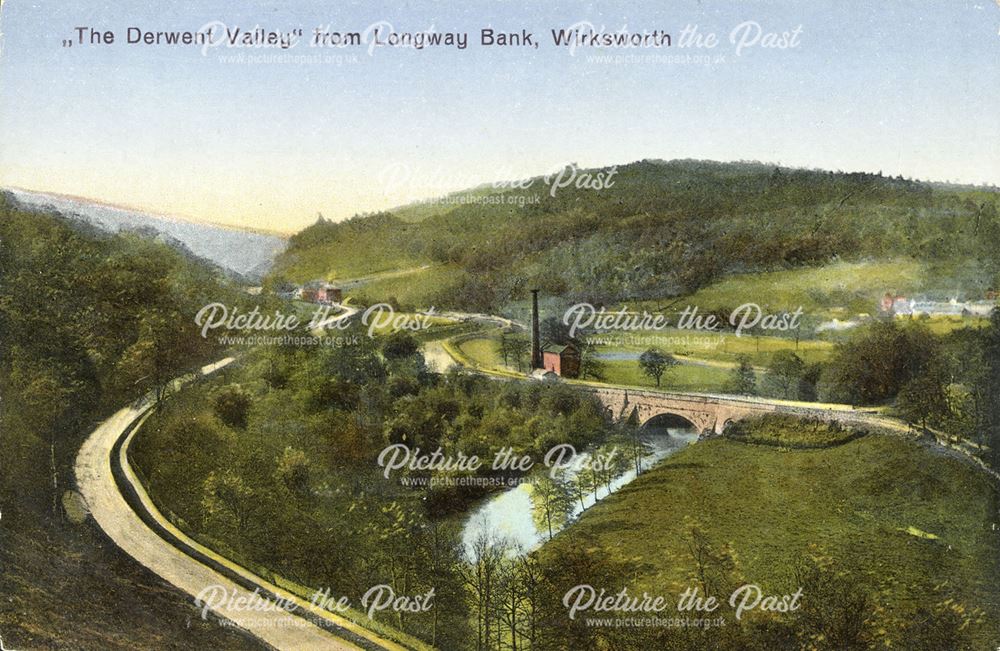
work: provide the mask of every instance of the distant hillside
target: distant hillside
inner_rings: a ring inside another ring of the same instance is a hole
[[[492,184],[487,184],[468,189],[451,193],[437,197],[433,197],[394,208],[388,211],[405,222],[418,222],[433,216],[444,214],[464,205],[478,201],[498,193]]]
[[[481,310],[493,309],[524,298],[528,287],[539,287],[545,294],[596,303],[687,295],[726,276],[822,265],[835,260],[917,259],[935,274],[950,276],[955,283],[980,289],[997,285],[1000,260],[993,243],[1000,239],[999,196],[995,191],[940,186],[874,174],[780,168],[767,164],[647,160],[619,166],[612,186],[602,190],[563,188],[553,194],[541,178],[526,189],[474,189],[454,195],[474,201],[409,206],[392,213],[357,217],[342,223],[319,222],[290,238],[288,249],[277,259],[270,278],[303,281],[319,277],[338,279],[431,265],[419,275],[381,288],[419,302]]]
[[[259,280],[269,270],[275,256],[284,249],[286,241],[278,236],[207,224],[194,223],[64,196],[17,190],[11,190],[14,197],[28,207],[50,208],[64,215],[81,219],[104,230],[115,232],[125,230],[156,237],[168,244],[207,260],[223,268],[252,280]]]

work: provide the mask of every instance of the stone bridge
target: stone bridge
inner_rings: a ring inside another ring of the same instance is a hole
[[[752,416],[770,413],[785,413],[796,416],[817,418],[830,421],[838,421],[848,424],[886,425],[885,420],[870,411],[857,410],[847,405],[824,405],[739,396],[710,394],[678,393],[589,386],[582,389],[597,397],[614,419],[630,418],[634,415],[640,424],[646,425],[658,417],[665,416],[679,417],[689,422],[703,436],[720,435],[729,423]]]

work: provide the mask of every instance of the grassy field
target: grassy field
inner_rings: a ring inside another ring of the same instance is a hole
[[[483,368],[500,370],[505,368],[497,350],[497,339],[492,336],[481,336],[472,338],[456,343],[457,348],[465,355]]]
[[[701,360],[709,360],[737,364],[739,356],[746,355],[754,365],[766,365],[776,351],[791,351],[807,362],[825,361],[833,349],[833,343],[822,339],[803,339],[798,342],[788,337],[743,335],[737,336],[732,333],[707,333],[669,328],[655,332],[640,331],[626,337],[620,337],[615,333],[608,335],[599,335],[592,338],[600,353],[640,353],[650,347],[656,347],[668,353]]]
[[[939,288],[929,284],[930,272],[918,262],[906,258],[887,261],[845,262],[773,272],[735,275],[720,280],[687,297],[628,303],[630,310],[667,314],[673,321],[684,306],[696,306],[702,314],[715,309],[732,309],[747,302],[757,303],[766,312],[791,311],[801,306],[803,311],[799,343],[787,336],[736,336],[730,333],[716,333],[670,328],[659,331],[628,333],[632,336],[622,338],[613,333],[608,338],[620,342],[598,345],[602,352],[643,350],[653,344],[669,353],[734,363],[737,354],[747,354],[755,365],[765,365],[776,350],[792,350],[807,362],[822,361],[828,357],[833,342],[844,335],[833,330],[818,334],[814,330],[821,323],[836,319],[848,321],[858,316],[875,314],[879,300],[886,290],[911,295]],[[348,246],[336,259],[304,260],[294,266],[298,274],[293,280],[302,281],[314,278],[346,281],[365,277],[364,282],[347,288],[345,295],[368,302],[393,301],[407,309],[427,309],[463,279],[465,272],[455,264],[433,265],[424,260],[404,259],[387,254],[385,258],[356,259]],[[975,327],[986,320],[972,317],[942,316],[923,320],[938,335],[967,326]],[[695,343],[633,344],[637,337],[654,340],[683,338]],[[524,304],[508,304],[509,311],[523,312]],[[308,249],[302,254],[308,258],[317,252]]]
[[[998,495],[983,474],[955,459],[940,455],[909,441],[885,436],[869,436],[823,450],[788,450],[721,439],[699,442],[680,452],[585,513],[579,520],[543,549],[556,555],[571,539],[604,550],[635,568],[636,585],[629,590],[653,589],[663,594],[666,586],[688,585],[692,567],[685,522],[697,522],[713,545],[732,544],[746,579],[772,591],[791,589],[791,570],[803,555],[819,549],[864,586],[888,619],[913,607],[955,599],[969,612],[984,610],[972,632],[981,648],[994,648],[1000,636],[1000,536],[988,528],[996,516]]]
[[[667,371],[661,381],[661,388],[670,390],[687,391],[704,391],[715,392],[720,391],[729,374],[729,370],[725,367],[683,363]],[[495,336],[485,335],[461,341],[455,345],[460,352],[477,366],[486,370],[509,372],[517,369],[504,366],[497,349],[497,340]],[[643,374],[636,360],[604,360],[605,383],[642,387],[654,387],[656,382]]]
[[[429,308],[435,294],[458,281],[462,272],[453,266],[442,265],[416,269],[410,273],[377,278],[348,290],[346,294],[350,296],[360,296],[377,301],[394,299],[400,304],[419,309]]]
[[[709,285],[681,301],[680,308],[686,305],[697,306],[703,311],[719,308],[733,308],[752,301],[768,311],[793,310],[801,305],[807,314],[825,313],[836,307],[843,308],[847,314],[874,313],[880,298],[887,291],[910,294],[926,290],[928,279],[920,262],[904,259],[870,262],[839,262],[817,267],[808,267],[776,272],[735,275]],[[644,309],[653,310],[661,304],[643,304]]]
[[[697,306],[702,312],[717,308],[733,308],[751,301],[770,311],[793,310],[801,305],[806,315],[841,316],[876,312],[878,301],[886,291],[913,294],[929,289],[927,273],[920,263],[906,259],[874,262],[839,262],[826,265],[771,272],[734,275],[723,279],[679,300],[671,299],[672,309],[681,309],[686,305]],[[434,292],[456,283],[464,272],[455,265],[436,265],[423,268],[430,261],[414,258],[400,258],[398,252],[386,251],[373,244],[360,243],[356,246],[345,247],[332,258],[316,248],[299,252],[293,265],[286,262],[288,280],[299,282],[322,278],[335,282],[372,275],[412,270],[412,273],[373,280],[350,291],[378,298],[396,297],[401,301],[421,306]],[[661,311],[666,303],[666,299],[641,302],[630,306],[638,310]]]
[[[339,279],[350,279],[383,272],[413,268],[431,262],[425,259],[403,256],[397,251],[380,246],[377,233],[362,233],[357,233],[350,246],[338,247],[334,255],[322,247],[306,249],[280,256],[271,274],[275,277],[279,277],[297,283],[302,283],[317,279],[335,281]]]
[[[922,320],[933,333],[941,335],[966,327],[978,328],[985,327],[989,324],[989,319],[984,317],[939,316]]]
[[[661,380],[660,388],[666,390],[697,392],[720,392],[729,374],[728,369],[691,364],[680,364],[667,371]],[[605,382],[615,384],[649,388],[655,386],[655,382],[642,372],[637,361],[623,360],[605,361]]]

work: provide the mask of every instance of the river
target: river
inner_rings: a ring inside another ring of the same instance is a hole
[[[463,546],[467,557],[472,557],[474,543],[484,534],[508,544],[518,553],[527,553],[539,547],[547,539],[547,530],[544,534],[534,522],[530,483],[526,482],[493,497],[480,506],[467,518],[462,531]],[[652,450],[643,460],[642,466],[644,471],[697,439],[699,435],[691,428],[671,428],[650,429],[646,438]],[[636,478],[634,465],[610,484],[612,493]],[[602,487],[584,497],[584,503],[588,508],[609,494],[607,488]],[[566,524],[572,523],[584,510],[579,501],[575,500],[574,506]]]

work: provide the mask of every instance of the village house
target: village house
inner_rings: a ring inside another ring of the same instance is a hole
[[[904,296],[897,296],[894,300],[891,311],[895,314],[900,315],[905,315],[913,313],[913,302]]]
[[[905,295],[898,295],[891,292],[886,292],[880,301],[879,306],[879,312],[884,315],[906,315],[912,313],[912,303]]]
[[[909,315],[913,313],[913,307],[914,301],[903,295],[886,292],[879,302],[878,309],[879,314],[885,316],[890,316]]]
[[[989,317],[997,305],[995,300],[985,300],[983,301],[971,301],[965,304],[963,311],[963,315],[981,317]]]
[[[316,280],[305,284],[301,289],[299,296],[300,299],[307,302],[325,304],[334,303],[338,303],[342,301],[342,290],[339,288],[325,281]]]
[[[894,296],[890,293],[886,292],[880,301],[879,306],[879,312],[884,313],[891,312],[894,300]]]
[[[879,313],[886,316],[909,316],[913,317],[922,316],[988,316],[996,306],[996,300],[989,300],[963,301],[953,297],[945,301],[922,298],[910,299],[904,296],[886,292],[879,303]]]

